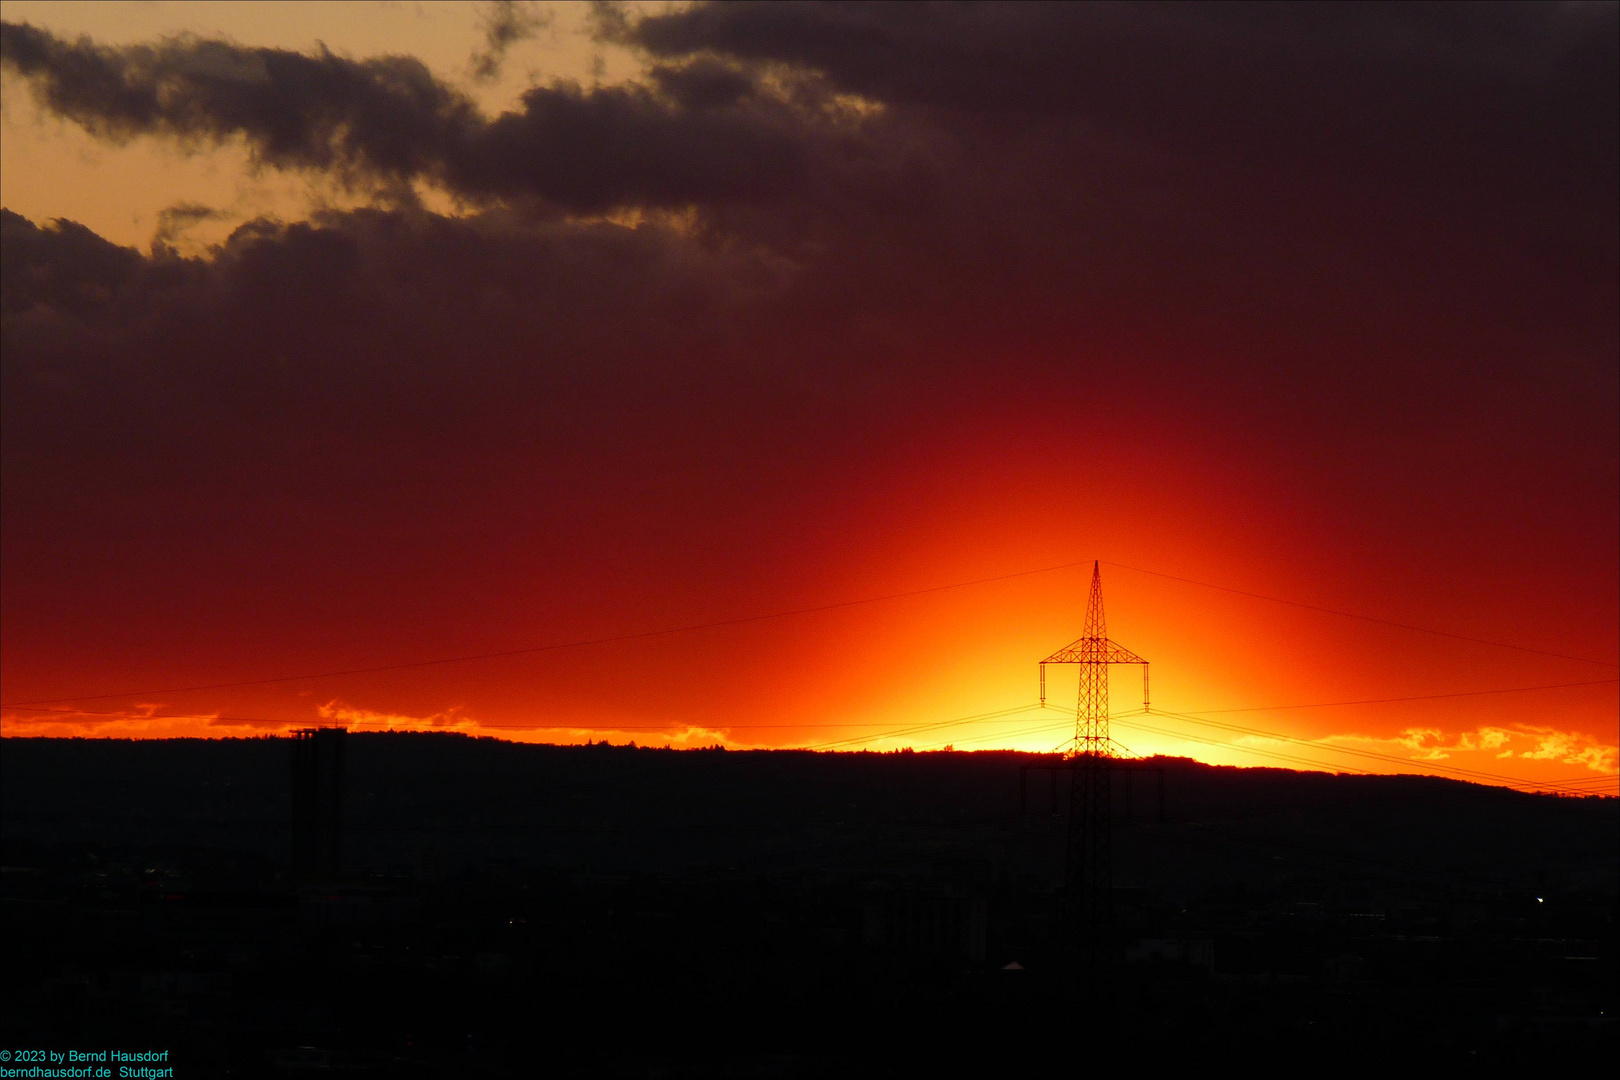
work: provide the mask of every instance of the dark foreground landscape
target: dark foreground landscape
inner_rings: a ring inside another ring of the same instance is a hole
[[[170,1048],[177,1076],[692,1076],[911,1075],[952,1065],[995,1075],[1045,1075],[1105,1061],[1148,1071],[1169,1061],[1276,1060],[1308,1068],[1351,1060],[1549,1065],[1614,1059],[1617,1029],[1615,926],[1620,837],[1616,800],[1532,796],[1434,778],[1383,778],[1218,768],[1167,758],[1133,774],[1115,780],[1115,948],[1109,1001],[1086,1000],[1068,976],[1056,936],[1066,796],[1042,756],[1008,753],[830,754],[527,746],[447,735],[365,734],[346,738],[341,869],[314,878],[293,870],[291,740],[85,741],[6,739],[3,750],[4,1045]]]

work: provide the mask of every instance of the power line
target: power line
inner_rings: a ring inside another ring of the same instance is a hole
[[[1192,716],[1160,709],[1148,714],[1140,710],[1116,715],[1113,719],[1141,731],[1194,741],[1204,744],[1332,771],[1347,771],[1367,775],[1381,775],[1350,766],[1250,747],[1229,741],[1206,738],[1188,733],[1172,731],[1137,722],[1133,718],[1143,715],[1159,715],[1222,727],[1242,733],[1260,735],[1333,752],[1342,752],[1380,758],[1400,764],[1413,765],[1423,764],[1501,781],[1511,785],[1537,786],[1537,782],[1524,780],[1429,762],[1423,763],[1368,751],[1358,751],[1275,733],[1198,720]],[[958,741],[966,742],[981,741],[985,738],[1010,737],[1053,730],[1066,726],[1065,722],[1057,722],[1019,732],[1009,732]],[[1561,787],[1568,783],[1613,782],[1616,777],[1593,777],[1575,781],[1541,783],[1541,788]]]
[[[0,707],[9,708],[165,694],[257,686],[412,669],[535,654],[598,645],[613,644],[830,611],[912,597],[1060,571],[1084,565],[1085,560],[877,596],[695,624],[477,654],[238,681],[0,703]],[[1620,666],[1613,663],[1473,637],[1251,592],[1103,559],[1117,568],[1295,607],[1438,636],[1609,667]]]
[[[1620,678],[1533,686],[1370,699],[1271,706],[1257,706],[1195,711],[1186,715],[1205,716],[1252,712],[1285,711],[1319,708],[1403,702],[1530,692],[1620,683]],[[303,721],[277,720],[265,717],[240,717],[215,714],[189,714],[159,713],[131,715],[125,712],[97,712],[16,704],[0,706],[18,711],[71,716],[86,716],[131,719],[193,719],[239,723],[295,723]],[[740,730],[857,728],[871,726],[864,723],[814,723],[810,724],[720,724],[725,730]],[[582,729],[590,725],[561,723],[549,725],[507,724],[478,721],[481,727],[516,728],[531,730],[567,730]],[[670,724],[638,725],[614,724],[601,726],[600,730],[630,731],[635,730],[664,731]],[[74,700],[96,700],[89,697]]]
[[[1342,747],[1273,732],[1201,719],[1198,715],[1160,709],[1154,714],[1324,750],[1379,759],[1402,765],[1426,767],[1461,774],[1462,779],[1491,780],[1508,787],[1561,791],[1570,794],[1588,793],[1587,785],[1615,783],[1616,776],[1592,776],[1559,781],[1538,782],[1433,762],[1421,762],[1388,754]],[[858,742],[868,742],[902,735],[943,731],[957,725],[1017,721],[1030,711],[1067,712],[1058,706],[1033,704],[897,728],[799,748],[812,751],[827,751]],[[1156,727],[1134,721],[1145,712],[1138,710],[1117,715],[1113,719],[1138,730],[1321,770],[1383,776],[1365,769]],[[1063,720],[1012,731],[952,739],[952,743],[977,743],[992,739],[1010,739],[1066,728],[1069,721]],[[864,724],[813,725],[719,725],[715,731],[844,727],[868,727]],[[201,719],[261,723],[295,722],[243,717],[160,715],[130,719]],[[615,725],[591,730],[668,732],[670,725]],[[123,714],[81,713],[70,710],[29,709],[40,712],[58,712],[70,715],[118,716]],[[534,728],[533,730],[586,730],[578,727]]]
[[[965,744],[983,742],[990,739],[1011,739],[1030,735],[1039,734],[1072,727],[1072,721],[1067,720],[1059,722],[1050,722],[1034,727],[1013,731],[996,732],[985,735],[970,736],[966,738],[957,738],[953,740],[953,744],[959,742]],[[1004,747],[1010,750],[1016,748]]]
[[[944,728],[964,723],[977,722],[1039,710],[1042,706],[1038,703],[1031,703],[1026,705],[943,721],[914,725],[883,732],[858,736],[847,739],[808,745],[805,749],[824,750],[856,742],[871,741]]]
[[[1207,720],[1202,717],[1235,712],[1269,711],[1520,692],[1612,683],[1618,680],[1599,680],[1591,682],[1382,699],[1206,711],[1186,713],[1160,709],[1157,714],[1232,731],[1306,745],[1334,752],[1374,758],[1404,765],[1418,765],[1415,760],[1372,751],[1341,747],[1271,731]],[[851,744],[945,729],[964,724],[1016,722],[1026,713],[1043,707],[1037,703],[918,724],[808,745],[804,749],[831,750]],[[301,721],[279,721],[263,717],[239,717],[198,714],[153,714],[132,716],[120,713],[90,713],[77,710],[8,706],[23,711],[75,716],[115,717],[136,720],[161,719],[192,719],[257,724],[296,723]],[[674,725],[605,724],[507,725],[474,721],[484,728],[519,728],[536,731],[577,730],[670,733]],[[805,724],[720,724],[713,731],[792,730],[871,727],[865,723]],[[1534,783],[1499,774],[1428,762],[1430,768],[1510,784]],[[1014,738],[1062,727],[1061,722],[1022,730],[954,740],[977,743],[992,738]],[[1548,782],[1542,786],[1613,782],[1615,778],[1599,776]],[[1248,753],[1266,753],[1230,742],[1199,741]],[[1288,757],[1289,761],[1336,769],[1343,766]],[[380,718],[351,720],[350,724],[385,723]],[[1143,729],[1183,738],[1195,737],[1151,728]],[[1142,712],[1119,713],[1121,718],[1142,715]],[[1056,706],[1046,705],[1048,711],[1068,712]]]
[[[1272,759],[1327,772],[1346,773],[1379,778],[1406,785],[1420,784],[1425,780],[1424,776],[1377,773],[1364,769],[1244,746],[1226,741],[1207,738],[1192,734],[1152,727],[1132,721],[1124,725],[1135,729]],[[1592,792],[1579,789],[1564,791],[1551,785],[1539,785],[1531,781],[1513,781],[1506,784],[1484,784],[1459,778],[1456,782],[1471,783],[1481,792],[1512,791],[1520,793],[1547,793],[1591,796]],[[1429,779],[1454,779],[1427,774]]]
[[[1165,715],[1191,722],[1246,734],[1282,740],[1333,752],[1349,754],[1406,765],[1420,764],[1414,759],[1375,751],[1343,747],[1328,743],[1257,729],[1200,719],[1192,714],[1184,714],[1166,711]],[[1443,764],[1437,761],[1426,761],[1425,764],[1437,769],[1461,775],[1512,784],[1538,785],[1544,787],[1565,787],[1569,781],[1550,781],[1544,782],[1520,780],[1509,776],[1458,766]]]
[[[1147,714],[1140,710],[1116,715],[1114,719],[1141,730],[1291,762],[1336,771],[1348,771],[1369,775],[1380,775],[1365,770],[1324,761],[1260,750],[1229,741],[1208,739],[1131,722],[1136,716],[1161,715],[1236,731],[1242,734],[1260,735],[1332,752],[1340,752],[1375,758],[1410,766],[1428,766],[1509,785],[1547,790],[1565,790],[1577,795],[1585,785],[1615,783],[1620,777],[1604,775],[1556,781],[1533,781],[1433,762],[1423,762],[1375,752],[1356,750],[1261,730],[1200,720],[1192,715],[1161,710]],[[1059,721],[1017,731],[1003,732],[952,740],[961,743],[974,743],[996,738],[1014,738],[1067,727],[1067,721]],[[1048,705],[1049,711],[1064,711]]]
[[[340,720],[353,725],[382,722],[385,718],[363,718],[320,717],[310,720],[295,720],[208,714],[144,713],[112,712],[26,706],[1,706],[18,711],[72,717],[94,717],[111,719],[140,720],[191,719],[241,724],[285,724],[318,723],[324,720]],[[536,723],[506,723],[469,719],[482,728],[540,731],[640,731],[667,732],[679,727],[703,727],[703,725],[672,722],[656,724],[626,724],[605,722],[593,724],[558,722]],[[787,724],[726,723],[703,729],[719,731],[861,729],[873,727],[873,722],[815,722]],[[972,718],[980,722],[1017,722],[1017,716],[988,713]],[[402,717],[425,722],[429,717]],[[1031,705],[1020,707],[1017,711],[1036,707]],[[961,721],[944,721],[938,723],[955,723]],[[921,727],[935,726],[932,722]]]
[[[278,677],[92,695],[80,695],[0,704],[4,708],[52,704],[74,701],[93,701],[129,697],[234,688],[393,671],[534,654],[573,648],[619,643],[675,634],[742,625],[757,622],[836,610],[1048,573],[1080,566],[1087,560],[878,596],[676,627],[477,654]]]
[[[1153,576],[1312,611],[1473,643],[1547,656],[1606,667],[1620,667],[1618,663],[1597,660],[1541,649],[1486,639],[1300,602],[1215,584],[1102,559],[1115,567]]]
[[[1487,690],[1458,692],[1373,699],[1258,707],[1246,707],[1199,711],[1194,715],[1211,715],[1248,712],[1282,711],[1317,708],[1416,701],[1516,693],[1620,683],[1620,679],[1605,679],[1600,680]]]
[[[1371,776],[1370,770],[1326,762],[1278,752],[1237,745],[1229,741],[1208,738],[1185,732],[1177,732],[1140,723],[1133,720],[1125,722],[1124,726],[1141,731],[1204,744],[1269,758],[1330,772],[1349,772]]]
[[[1529,781],[1494,773],[1446,764],[1436,761],[1418,762],[1411,759],[1369,750],[1350,748],[1261,729],[1256,729],[1204,719],[1192,714],[1185,714],[1159,709],[1158,714],[1189,722],[1236,732],[1240,734],[1258,736],[1306,746],[1334,753],[1347,754],[1409,766],[1421,764],[1433,769],[1456,774],[1464,778],[1474,778],[1513,785],[1538,785],[1537,781]],[[1561,782],[1539,783],[1540,787],[1557,788],[1563,786]],[[1226,742],[1230,748],[1248,752],[1248,747]]]

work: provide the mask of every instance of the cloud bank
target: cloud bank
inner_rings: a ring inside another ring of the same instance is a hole
[[[424,627],[532,639],[504,595],[521,566],[533,605],[561,623],[607,607],[747,600],[768,582],[859,563],[870,537],[853,523],[902,477],[936,469],[935,491],[1007,488],[1015,475],[1065,482],[1062,506],[1184,505],[1225,481],[1221,456],[1239,444],[1294,478],[1252,494],[1282,521],[1311,523],[1348,552],[1380,547],[1417,582],[1441,572],[1493,573],[1516,552],[1548,568],[1513,588],[1556,596],[1569,625],[1613,625],[1565,577],[1612,607],[1620,237],[1614,5],[1371,6],[1037,5],[949,6],[731,3],[648,13],[602,8],[596,32],[638,52],[646,74],[617,84],[540,83],[496,116],[412,57],[299,52],[189,36],[120,48],[7,21],[0,56],[47,111],[106,140],[157,139],[188,153],[241,141],[262,168],[307,174],[367,196],[369,205],[291,222],[255,219],[197,258],[167,246],[205,207],[173,207],[148,253],[118,247],[73,222],[3,218],[3,419],[8,639],[8,697],[44,695],[71,680],[45,659],[88,632],[87,661],[149,648],[174,657],[218,643],[227,617],[202,611],[245,613],[240,655],[298,659],[294,641],[340,649],[367,619],[397,624],[389,648],[439,651]],[[488,63],[530,28],[512,7],[489,26]],[[954,518],[964,536],[1006,510],[963,506]],[[427,716],[445,704],[377,704],[381,713]],[[1119,496],[1108,476],[1139,476],[1139,490]],[[451,200],[453,214],[425,209],[428,191]]]

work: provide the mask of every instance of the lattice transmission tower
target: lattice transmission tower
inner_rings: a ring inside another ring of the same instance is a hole
[[[1071,773],[1070,811],[1065,866],[1065,926],[1067,942],[1083,972],[1094,976],[1104,966],[1111,936],[1112,912],[1112,816],[1111,767],[1116,756],[1109,730],[1109,664],[1141,664],[1144,672],[1144,711],[1148,708],[1148,661],[1107,638],[1099,565],[1094,563],[1083,636],[1040,662],[1041,702],[1045,701],[1045,667],[1049,664],[1079,664],[1079,690],[1074,742],[1068,756]]]

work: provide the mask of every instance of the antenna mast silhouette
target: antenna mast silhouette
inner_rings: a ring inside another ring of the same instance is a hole
[[[1099,565],[1094,563],[1083,637],[1040,662],[1041,703],[1045,702],[1045,668],[1047,664],[1075,664],[1080,666],[1079,693],[1074,743],[1068,757],[1072,777],[1065,871],[1065,918],[1069,942],[1084,973],[1094,979],[1104,962],[1112,919],[1112,833],[1111,768],[1115,755],[1109,731],[1108,667],[1112,664],[1142,664],[1144,676],[1144,712],[1148,709],[1148,661],[1107,638]]]

